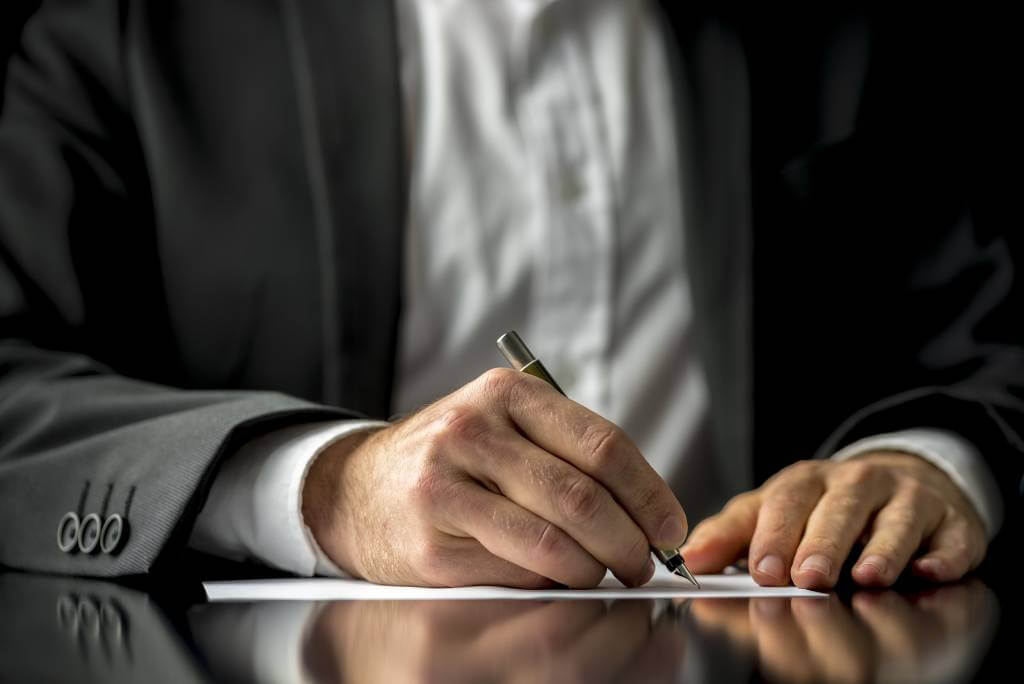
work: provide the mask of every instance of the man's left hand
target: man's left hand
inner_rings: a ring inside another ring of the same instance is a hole
[[[828,589],[835,585],[845,561],[857,541],[865,545],[850,573],[857,583],[867,586],[890,586],[910,563],[913,573],[936,582],[956,581],[981,563],[987,548],[987,536],[981,518],[956,484],[943,472],[918,456],[899,452],[872,452],[844,461],[816,460],[798,462],[782,470],[757,489],[734,497],[720,513],[702,522],[693,531],[682,551],[691,572],[699,573],[717,572],[736,560],[746,549],[751,576],[762,586],[793,584],[808,589]]]

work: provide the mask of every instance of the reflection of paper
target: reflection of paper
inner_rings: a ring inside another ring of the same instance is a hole
[[[502,587],[480,586],[452,588],[430,588],[380,585],[358,580],[315,578],[205,582],[204,588],[210,601],[303,600],[440,600],[467,599],[602,599],[647,598],[823,597],[827,594],[791,587],[759,587],[748,574],[698,576],[702,589],[697,589],[683,579],[669,573],[660,566],[651,582],[639,588],[626,588],[609,574],[598,588],[586,590],[561,589],[545,590],[527,590]]]

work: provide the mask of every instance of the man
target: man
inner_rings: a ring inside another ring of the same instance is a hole
[[[688,534],[681,503],[698,518],[779,468],[814,455],[838,457],[798,462],[732,502],[693,532],[684,553],[694,572],[716,571],[745,554],[757,582],[828,588],[858,540],[852,578],[868,585],[890,585],[906,567],[934,581],[954,580],[979,564],[1020,481],[1021,363],[1000,280],[1010,268],[1004,241],[977,220],[967,146],[935,147],[930,136],[975,123],[956,105],[939,107],[940,82],[872,22],[822,19],[826,38],[776,43],[771,22],[638,2],[298,2],[227,5],[94,1],[45,6],[25,33],[24,59],[12,69],[0,138],[0,251],[4,262],[0,502],[5,523],[0,562],[27,569],[106,575],[145,572],[189,546],[306,573],[343,571],[386,583],[592,586],[609,568],[628,585],[645,582],[653,571],[647,546],[677,547]],[[518,326],[573,396],[614,423],[513,371],[488,371],[491,339]],[[413,409],[461,384],[461,388],[392,424],[364,420]]]

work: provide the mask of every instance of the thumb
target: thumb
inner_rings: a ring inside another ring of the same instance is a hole
[[[680,552],[692,573],[710,573],[719,572],[745,554],[755,529],[760,502],[760,497],[752,492],[731,500],[721,512],[701,522],[694,530]]]

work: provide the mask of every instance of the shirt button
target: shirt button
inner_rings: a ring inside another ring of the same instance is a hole
[[[561,195],[564,202],[569,203],[577,201],[583,195],[583,185],[580,179],[576,174],[570,173],[563,173],[561,181]]]

